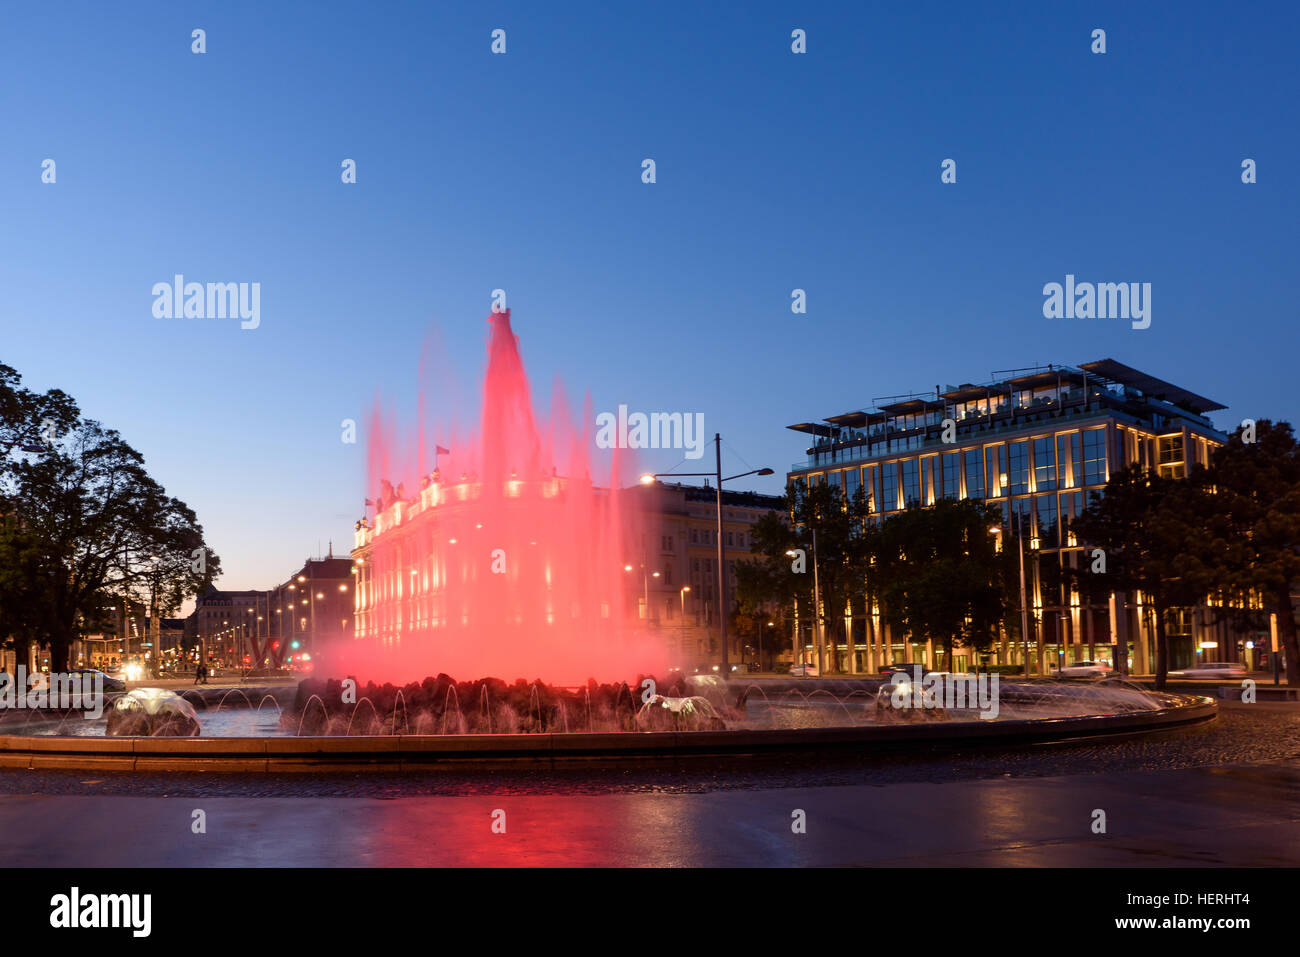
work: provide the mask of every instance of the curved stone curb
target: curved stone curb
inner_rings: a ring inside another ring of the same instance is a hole
[[[40,769],[82,769],[95,771],[277,773],[291,771],[351,771],[390,772],[473,766],[482,768],[532,766],[558,767],[568,763],[616,763],[629,760],[727,757],[751,754],[857,752],[925,743],[929,746],[1002,746],[1078,738],[1151,733],[1214,720],[1218,706],[1212,698],[1190,695],[1177,707],[1139,713],[1063,718],[946,722],[814,729],[664,732],[229,738],[136,737],[0,737],[0,767]]]

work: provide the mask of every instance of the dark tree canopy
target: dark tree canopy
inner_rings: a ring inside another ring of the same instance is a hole
[[[932,639],[944,645],[950,663],[955,648],[989,649],[1007,609],[1004,559],[998,554],[991,528],[997,521],[1000,512],[977,501],[941,499],[931,506],[911,508],[892,515],[869,532],[866,545],[872,561],[867,577],[868,587],[879,602],[885,622],[920,641]]]
[[[145,601],[154,615],[168,614],[212,580],[220,571],[219,559],[204,545],[203,531],[190,507],[168,494],[145,470],[143,457],[113,430],[76,415],[76,406],[57,389],[39,396],[23,388],[13,370],[0,365],[0,547],[0,636],[50,645],[52,668],[66,668],[71,641],[102,626],[105,609],[124,597]]]

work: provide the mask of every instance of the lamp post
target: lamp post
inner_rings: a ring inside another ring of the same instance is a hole
[[[724,478],[721,470],[720,433],[715,433],[716,467],[714,473],[645,473],[640,479],[643,484],[651,484],[659,477],[714,477],[716,481],[716,519],[718,599],[721,641],[722,673],[725,678],[730,673],[727,628],[726,595],[726,581],[724,561],[724,552],[722,498],[722,483],[752,475],[766,476],[774,473],[770,468],[755,469]]]
[[[1024,551],[1019,519],[1019,513],[1012,501],[1010,511],[1016,533],[1019,564],[1019,584],[1022,626],[1023,662],[1024,677],[1028,678],[1030,674],[1029,664],[1028,615],[1024,566]],[[991,526],[990,531],[996,533],[1001,531],[1000,526]]]
[[[645,564],[641,563],[639,566],[643,573],[643,596],[644,618],[648,624],[649,617],[648,575]],[[635,566],[629,563],[624,565],[624,571],[630,573],[634,571]]]
[[[148,673],[154,677],[159,677],[158,667],[160,662],[159,656],[161,643],[161,622],[158,604],[158,595],[160,576],[159,567],[160,557],[156,555],[151,555],[149,560],[151,589],[150,594],[150,613],[148,630],[151,640],[151,647],[152,653],[149,657],[150,665]]]
[[[814,603],[813,614],[815,630],[814,637],[817,653],[818,671],[819,675],[824,673],[824,650],[825,646],[821,607],[818,567],[816,535],[816,527],[811,526],[814,576]],[[790,550],[785,553],[790,557],[795,557],[797,552]]]
[[[691,591],[690,585],[686,585],[681,588],[679,592],[681,608],[681,634],[679,640],[679,652],[685,661],[686,654],[687,626],[685,604],[685,599],[686,593]]]

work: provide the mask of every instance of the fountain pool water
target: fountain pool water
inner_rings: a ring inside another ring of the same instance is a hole
[[[495,680],[457,683],[443,675],[401,688],[374,684],[357,688],[355,701],[349,700],[341,682],[311,681],[276,691],[279,699],[263,694],[255,707],[249,695],[224,695],[210,705],[196,698],[197,718],[203,737],[456,735],[719,730],[744,731],[882,727],[915,723],[988,723],[1152,713],[1178,706],[1181,696],[1150,691],[1130,681],[1110,678],[1092,682],[1038,682],[1001,685],[996,715],[989,715],[976,706],[900,709],[890,705],[895,687],[883,681],[821,680],[721,681],[711,675],[703,680],[680,679],[662,685],[667,694],[621,683],[570,688],[520,682],[511,685]],[[0,729],[8,734],[104,736],[107,721],[86,721],[80,711],[45,715],[29,712],[25,721]]]

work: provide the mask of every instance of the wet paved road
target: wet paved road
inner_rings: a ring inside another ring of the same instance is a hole
[[[1300,707],[1281,705],[1227,706],[1213,727],[1154,738],[981,753],[931,753],[828,763],[821,760],[551,773],[444,772],[413,775],[152,775],[0,771],[0,866],[135,866],[724,865],[1047,865],[1051,866],[1300,865]],[[207,834],[191,833],[194,810],[206,812]],[[1093,811],[1106,812],[1106,834],[1092,834]],[[806,834],[792,833],[792,812],[806,813]],[[505,834],[491,830],[496,810],[505,811]]]
[[[1177,865],[1300,866],[1300,760],[1277,765],[1069,777],[664,794],[419,796],[400,798],[167,798],[108,796],[7,797],[0,800],[5,866],[378,866],[645,865],[1150,866]],[[1106,834],[1092,834],[1094,809],[1106,811]],[[191,833],[194,810],[206,814],[206,834]],[[793,833],[794,814],[805,815],[806,834]],[[503,811],[505,834],[494,831]]]

